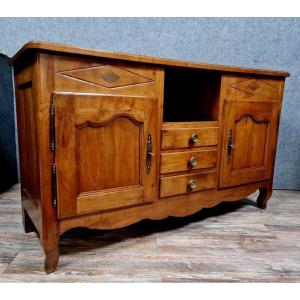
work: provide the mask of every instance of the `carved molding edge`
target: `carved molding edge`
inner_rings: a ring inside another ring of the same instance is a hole
[[[207,203],[201,203],[201,201],[194,205],[195,206],[187,207],[184,211],[176,209],[176,206],[172,208],[164,209],[159,210],[157,209],[149,212],[147,209],[143,210],[141,204],[132,206],[126,209],[140,209],[140,214],[132,213],[132,217],[126,218],[121,214],[115,217],[115,222],[108,222],[109,217],[109,213],[102,212],[91,214],[87,221],[86,216],[79,216],[79,221],[75,224],[71,224],[66,219],[66,222],[62,221],[60,225],[59,234],[60,235],[69,230],[73,228],[79,227],[83,227],[91,229],[111,230],[112,229],[122,228],[146,219],[155,220],[160,220],[164,219],[168,217],[184,217],[189,216],[205,208],[210,208],[215,206],[223,202],[231,202],[243,199],[257,190],[261,188],[265,188],[265,184],[262,183],[262,185],[253,187],[248,189],[244,192],[242,192],[237,196],[224,197],[223,199],[215,199]],[[147,204],[151,206],[151,203]]]
[[[129,114],[125,113],[120,113],[116,114],[109,119],[105,121],[101,122],[96,122],[90,121],[88,120],[83,123],[74,125],[77,129],[81,129],[87,127],[99,128],[108,126],[116,120],[122,118],[128,119],[130,121],[134,124],[138,126],[140,126],[145,122],[137,120],[135,117]]]
[[[257,123],[258,124],[262,124],[262,123],[267,125],[268,124],[270,123],[270,120],[265,119],[261,120],[257,119],[256,117],[249,113],[245,113],[247,114],[244,114],[236,120],[235,119],[235,123],[237,123],[241,121],[242,119],[247,118],[251,118],[253,122]]]

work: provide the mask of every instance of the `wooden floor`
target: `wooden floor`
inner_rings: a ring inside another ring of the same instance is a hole
[[[0,282],[157,282],[295,282],[300,282],[300,192],[284,191],[274,191],[273,196],[266,210],[260,210],[255,205],[256,194],[238,202],[223,204],[210,210],[206,209],[190,217],[182,218],[171,218],[161,221],[144,221],[121,230],[107,231],[78,229],[65,233],[60,242],[61,256],[57,272],[47,275],[43,272],[43,255],[36,233],[24,234],[21,222],[20,193],[18,185],[0,195]]]

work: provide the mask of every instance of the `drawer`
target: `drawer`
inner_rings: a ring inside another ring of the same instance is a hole
[[[60,92],[86,93],[105,94],[112,94],[130,96],[156,97],[156,76],[157,68],[144,66],[109,62],[104,60],[99,60],[84,58],[78,58],[59,56],[55,56],[54,63],[54,71],[55,75],[54,80],[54,87],[55,91]]]
[[[257,76],[251,76],[251,77],[244,75],[223,75],[222,78],[223,93],[223,97],[228,101],[258,100],[269,101],[280,101],[284,82],[281,78],[273,78]]]
[[[161,169],[161,174],[191,170],[195,170],[208,168],[212,168],[216,167],[217,157],[217,150],[216,149],[212,150],[201,150],[191,151],[187,150],[187,151],[163,153],[161,155],[161,165],[160,163]]]
[[[188,193],[211,189],[215,188],[217,185],[217,178],[216,171],[209,171],[207,172],[197,173],[185,175],[181,175],[164,177],[160,179],[160,198],[171,196]]]
[[[167,129],[162,129],[162,139],[161,143],[162,145],[162,149],[168,149],[185,148],[192,147],[209,146],[218,145],[218,139],[219,127],[203,127],[201,128],[189,128]]]

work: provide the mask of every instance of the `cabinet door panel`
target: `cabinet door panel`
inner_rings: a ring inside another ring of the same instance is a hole
[[[129,155],[135,158],[139,158],[141,154],[140,131],[142,123],[139,125],[133,124],[128,118],[118,118],[105,127],[92,127],[76,128],[76,152],[78,164],[77,166],[78,180],[78,191],[79,193],[125,186],[140,184],[140,170],[139,159],[129,159]],[[93,147],[86,146],[92,143],[89,141],[93,141]],[[119,149],[125,149],[128,151],[119,151]]]
[[[273,160],[276,144],[277,123],[278,115],[278,103],[275,102],[244,100],[242,101],[226,101],[225,106],[223,140],[220,185],[222,187],[237,185],[271,178],[273,169]]]
[[[147,136],[152,135],[152,152],[157,153],[156,120],[157,109],[156,99],[138,97],[116,96],[92,96],[58,94],[54,95],[55,112],[56,142],[57,146],[55,156],[57,171],[58,216],[60,218],[138,204],[145,202],[151,202],[156,196],[155,183],[157,179],[156,156],[152,157],[150,172],[147,172],[146,164],[147,154]]]
[[[232,170],[237,170],[245,168],[257,167],[264,164],[265,152],[265,142],[267,138],[268,128],[268,124],[264,123],[254,123],[250,117],[245,117],[235,124],[235,148],[232,155]]]

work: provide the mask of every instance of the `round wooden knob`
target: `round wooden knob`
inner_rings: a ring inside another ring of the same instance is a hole
[[[195,167],[198,163],[198,161],[196,157],[191,157],[189,161],[191,167]]]
[[[188,183],[188,185],[190,189],[190,190],[194,190],[196,188],[196,184],[195,180],[191,179]]]
[[[191,140],[193,143],[197,143],[199,139],[197,134],[195,133],[194,132],[191,136]]]

